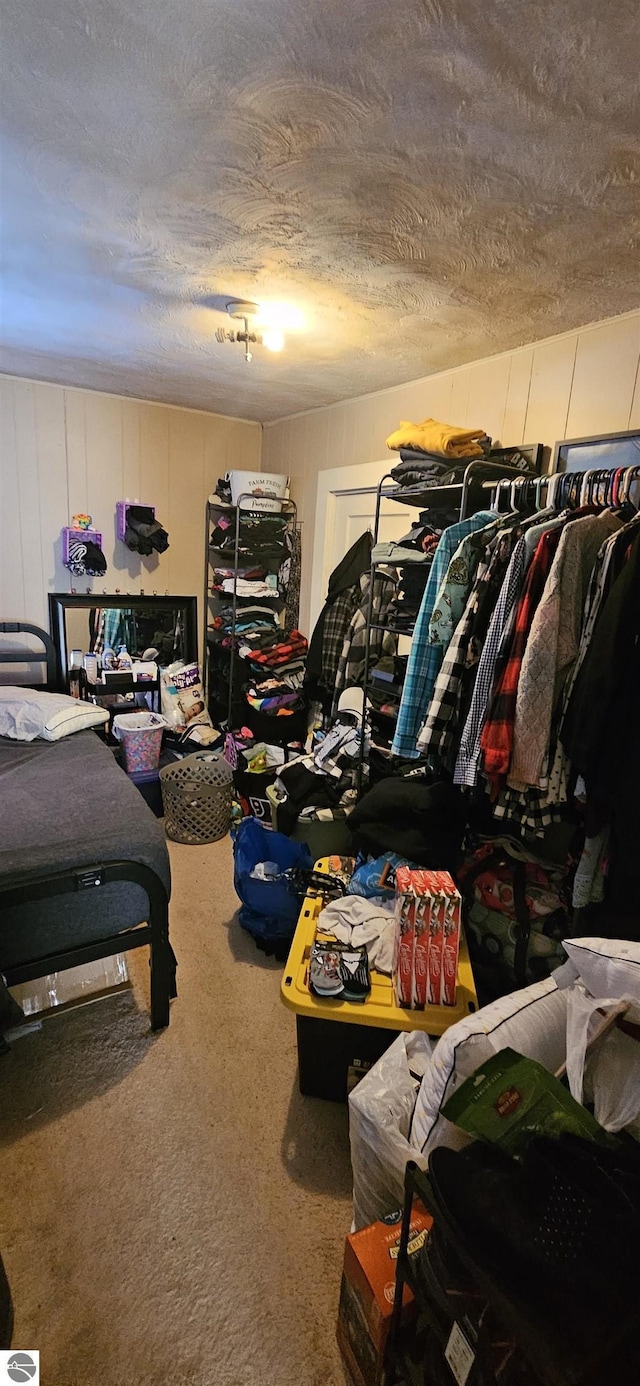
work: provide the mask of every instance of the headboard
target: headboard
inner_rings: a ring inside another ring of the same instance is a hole
[[[46,667],[46,679],[36,682],[29,677],[24,679],[24,686],[53,691],[57,689],[57,662],[55,646],[51,636],[41,628],[29,623],[3,620],[0,624],[0,682],[9,681],[2,679],[4,666],[14,665],[29,666],[37,665]],[[2,635],[28,635],[38,641],[43,649],[33,649],[27,642],[21,649],[14,641],[6,645],[2,640]]]

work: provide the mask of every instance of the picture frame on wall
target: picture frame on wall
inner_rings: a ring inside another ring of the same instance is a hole
[[[640,430],[627,430],[616,433],[598,435],[591,437],[563,440],[555,444],[552,462],[551,471],[585,471],[593,469],[609,469],[640,466]]]

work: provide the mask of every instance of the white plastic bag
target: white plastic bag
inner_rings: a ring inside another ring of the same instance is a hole
[[[568,993],[567,1026],[567,1075],[572,1096],[580,1103],[593,1103],[596,1120],[608,1131],[617,1132],[625,1129],[640,1140],[640,1040],[614,1024],[602,1037],[596,1040],[590,1053],[585,1052],[595,1031],[601,1026],[603,1019],[620,1005],[620,997],[593,998],[582,984],[576,984]],[[640,1021],[640,1008],[633,1004],[623,1018],[636,1027]]]
[[[187,726],[192,727],[199,725],[211,726],[211,720],[206,707],[206,702],[199,665],[195,662],[186,665],[176,661],[161,672],[161,698],[162,712],[171,728],[177,731],[183,731]]]
[[[412,1115],[421,1078],[431,1055],[431,1040],[419,1030],[398,1037],[351,1093],[349,1099],[350,1139],[353,1179],[354,1231],[364,1227],[403,1206],[405,1169],[408,1159],[414,1159],[424,1169],[426,1163],[408,1140]]]

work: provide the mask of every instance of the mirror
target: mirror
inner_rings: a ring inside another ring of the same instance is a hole
[[[197,659],[197,602],[195,596],[162,597],[121,594],[89,593],[85,595],[53,594],[49,595],[50,627],[56,649],[59,689],[66,691],[72,650],[79,650],[82,654],[99,653],[107,643],[117,652],[124,643],[131,658],[154,660],[161,669],[176,660],[190,662]]]

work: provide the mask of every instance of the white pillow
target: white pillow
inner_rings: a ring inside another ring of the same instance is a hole
[[[417,1099],[410,1134],[410,1142],[427,1156],[436,1145],[445,1144],[460,1148],[460,1133],[440,1115],[441,1107],[463,1081],[497,1051],[509,1047],[542,1064],[553,1073],[566,1061],[566,1025],[568,989],[559,990],[551,976],[528,987],[498,999],[450,1027],[438,1041],[424,1074]]]
[[[588,990],[594,997],[615,998],[628,998],[640,1004],[640,944],[617,939],[587,938],[563,940],[563,945]]]
[[[43,692],[26,688],[7,686],[0,688],[0,735],[16,740],[29,741],[39,738],[56,741],[83,729],[102,725],[110,719],[107,710],[63,694]]]

